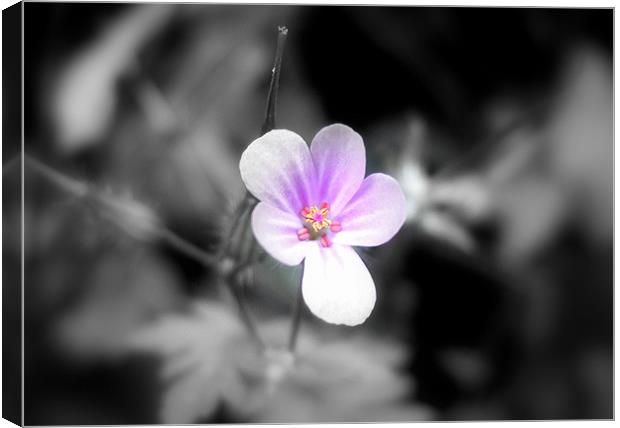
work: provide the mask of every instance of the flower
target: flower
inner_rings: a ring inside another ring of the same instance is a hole
[[[241,156],[240,165],[241,176],[248,190],[260,200],[252,214],[252,228],[257,241],[274,258],[286,265],[298,265],[305,259],[302,287],[304,301],[313,313],[326,322],[353,326],[363,323],[371,313],[376,300],[375,286],[369,271],[352,246],[377,246],[389,241],[403,225],[406,215],[405,199],[399,183],[388,175],[377,173],[365,177],[365,148],[361,136],[349,127],[341,124],[334,124],[321,129],[314,138],[310,148],[297,133],[281,129],[270,131],[251,143]]]

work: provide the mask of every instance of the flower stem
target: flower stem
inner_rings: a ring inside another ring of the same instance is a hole
[[[247,203],[248,201],[247,197],[245,197],[235,205],[232,215],[232,220],[228,228],[225,238],[221,243],[220,258],[224,258],[229,254],[231,250],[231,246],[235,232],[237,231],[240,225],[240,222],[246,210]]]
[[[286,26],[278,26],[278,35],[275,55],[267,99],[267,103],[264,121],[261,130],[261,136],[275,128],[277,101],[282,60],[288,30]],[[234,210],[233,219],[224,247],[224,253],[230,249],[230,241],[246,209],[251,209],[255,204],[255,199],[247,190],[245,196]]]
[[[299,285],[292,320],[288,346],[289,350],[292,354],[295,350],[298,336],[301,324],[301,318],[303,306],[302,285],[303,273],[304,275],[305,262],[302,262],[301,267],[301,272]]]
[[[267,100],[267,104],[265,118],[261,131],[261,135],[266,133],[274,129],[276,125],[275,121],[276,117],[277,98],[283,53],[288,33],[288,28],[281,25],[278,29],[278,34],[276,50]],[[300,278],[300,283],[294,309],[289,337],[288,348],[291,353],[295,350],[301,322],[301,317],[303,306],[301,280]],[[301,278],[303,277],[304,264],[302,261],[302,269]]]
[[[234,284],[229,281],[225,281],[237,305],[243,323],[248,333],[260,351],[264,351],[266,347],[258,332],[257,328],[244,299],[242,294],[242,290],[239,284]]]
[[[261,135],[267,133],[275,128],[276,111],[277,103],[277,98],[279,86],[279,82],[285,43],[287,38],[288,30],[286,26],[279,26],[276,50],[269,88],[265,117],[261,131]]]
[[[248,331],[261,350],[265,348],[264,342],[262,341],[243,297],[237,274],[251,262],[251,258],[254,247],[254,236],[249,236],[252,241],[248,252],[231,272],[223,275],[226,282],[237,303],[243,321]],[[275,128],[277,101],[277,96],[279,88],[279,81],[284,47],[288,31],[287,27],[281,26],[278,30],[278,35],[274,63],[269,87],[265,117],[261,130],[261,135]],[[219,256],[222,261],[232,253],[239,249],[231,248],[234,235],[238,228],[245,229],[249,227],[250,212],[255,204],[256,200],[250,193],[246,191],[244,198],[236,207],[233,213],[232,221],[225,240],[222,244],[222,250]],[[243,245],[243,229],[238,244]]]

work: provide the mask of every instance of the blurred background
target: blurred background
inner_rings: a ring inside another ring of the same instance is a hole
[[[233,5],[25,3],[25,152],[42,163],[25,168],[25,421],[26,425],[170,423],[468,420],[612,418],[613,224],[612,9],[596,9],[259,6]],[[296,360],[280,349],[285,345],[300,272],[267,258],[256,265],[242,291],[269,352],[257,354],[241,323],[236,307],[213,273],[160,237],[163,229],[208,252],[217,251],[227,219],[244,192],[237,164],[244,147],[258,136],[263,118],[278,25],[288,25],[289,33],[283,61],[277,125],[295,131],[309,141],[321,127],[336,121],[350,125],[365,138],[369,172],[384,171],[399,179],[408,199],[408,223],[390,243],[361,253],[377,284],[378,302],[367,323],[353,329],[325,324],[304,310]],[[20,193],[6,193],[3,223],[5,258],[20,261]],[[18,185],[21,174],[9,159],[20,152],[19,136],[4,142],[4,181]]]

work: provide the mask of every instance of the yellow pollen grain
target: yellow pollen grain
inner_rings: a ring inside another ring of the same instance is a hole
[[[316,206],[312,206],[305,215],[304,218],[305,222],[309,223],[315,232],[317,232],[330,226],[331,220],[327,219],[329,212],[329,208],[324,208],[320,209]],[[316,214],[321,214],[323,220],[319,221],[315,221],[314,218]]]

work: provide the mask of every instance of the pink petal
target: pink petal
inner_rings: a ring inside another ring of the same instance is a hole
[[[296,214],[304,207],[314,202],[314,191],[316,180],[316,175],[308,146],[300,136],[288,130],[274,130],[269,132],[252,142],[242,154],[240,162],[240,170],[242,179],[250,192],[261,201],[267,202],[281,210]]]
[[[361,136],[346,125],[334,124],[323,128],[315,135],[310,148],[317,173],[319,202],[326,201],[331,204],[331,216],[338,214],[359,188],[364,178],[366,161],[364,144]]]
[[[252,229],[257,240],[267,253],[282,263],[288,265],[298,265],[304,258],[309,246],[318,246],[316,242],[304,241],[300,241],[297,235],[297,231],[301,226],[299,218],[291,213],[282,211],[272,206],[267,203],[261,202],[255,208],[252,214]]]
[[[309,246],[305,264],[302,285],[303,298],[313,314],[329,323],[353,326],[363,323],[371,313],[376,300],[376,294],[374,282],[368,270],[358,255],[351,247],[336,245],[326,248],[317,245]]]
[[[356,246],[373,246],[380,245],[390,240],[398,231],[404,223],[406,216],[406,201],[401,188],[397,181],[388,175],[377,173],[369,176],[364,180],[360,188],[337,218],[341,222],[342,231],[333,235],[333,242],[341,244]]]

